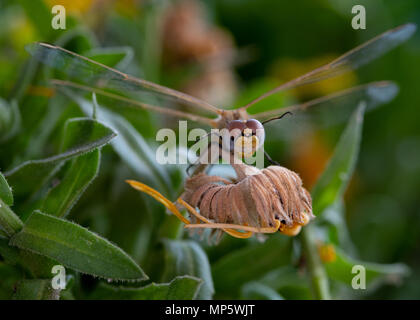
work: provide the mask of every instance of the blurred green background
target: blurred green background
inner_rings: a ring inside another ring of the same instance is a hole
[[[408,22],[420,23],[420,2],[416,0],[376,0],[362,1],[340,0],[308,0],[290,1],[268,0],[148,1],[121,0],[61,1],[0,0],[0,97],[6,101],[17,101],[21,115],[21,131],[9,141],[0,145],[0,170],[4,172],[29,159],[38,159],[54,153],[59,143],[57,137],[65,119],[82,115],[81,111],[64,96],[53,96],[54,104],[49,99],[50,91],[46,90],[48,76],[30,60],[23,46],[34,41],[56,42],[73,51],[83,54],[96,47],[129,47],[133,55],[131,61],[117,65],[122,71],[190,93],[218,105],[231,107],[246,102],[276,85],[317,67],[348,50],[389,29]],[[394,80],[400,87],[400,93],[392,102],[366,115],[359,158],[355,173],[345,196],[345,219],[352,244],[345,249],[356,259],[380,263],[406,263],[412,272],[403,279],[389,279],[374,289],[356,292],[347,285],[331,280],[333,298],[351,298],[420,299],[420,128],[419,124],[420,36],[419,31],[408,42],[354,73],[275,97],[266,103],[284,104],[316,97],[360,83],[379,80]],[[142,175],[142,170],[131,167],[107,146],[103,151],[99,175],[72,210],[69,219],[89,228],[121,247],[138,262],[154,282],[164,282],[172,278],[161,261],[171,261],[167,246],[161,239],[174,237],[176,221],[152,200],[130,189],[123,181],[128,178],[145,181],[157,187],[152,178]],[[263,244],[256,239],[240,240],[225,236],[218,246],[208,246],[206,241],[198,241],[209,257],[216,298],[244,298],[277,297],[264,286],[271,276],[284,281],[274,290],[279,297],[301,299],[311,298],[309,284],[299,278],[301,265],[299,244],[281,235],[273,235]],[[300,174],[306,186],[310,187],[322,171],[344,126],[342,125],[312,135],[288,145],[273,131],[267,138],[266,148],[272,157]],[[155,146],[155,133],[160,127],[171,125],[170,120],[144,112],[110,106],[125,117],[151,146]],[[172,181],[167,190],[160,190],[174,201],[181,188],[184,168],[165,168]],[[67,9],[67,30],[51,29],[51,6],[62,3]],[[93,291],[99,280],[86,276],[75,275],[78,280],[73,293],[74,297],[85,298]],[[367,14],[367,30],[351,29],[351,7],[356,4],[365,5]],[[281,252],[287,248],[292,251],[286,256]]]

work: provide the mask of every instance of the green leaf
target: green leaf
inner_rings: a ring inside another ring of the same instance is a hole
[[[241,90],[241,93],[234,103],[235,107],[238,108],[247,104],[255,98],[265,93],[275,87],[279,86],[282,83],[278,79],[266,77],[264,77],[248,84],[245,90]],[[274,108],[279,108],[283,106],[287,103],[291,103],[285,93],[281,93],[272,95],[255,104],[255,105],[249,108],[249,112],[252,114],[271,110]]]
[[[299,270],[289,265],[282,267],[270,271],[258,280],[258,282],[264,285],[268,286],[274,290],[277,291],[284,287],[292,286],[297,287],[307,287],[308,285],[306,277],[298,272]]]
[[[3,142],[11,138],[17,134],[20,129],[21,125],[21,117],[20,113],[19,108],[16,101],[12,101],[10,104],[6,101],[0,98],[0,142]]]
[[[1,172],[0,173],[0,198],[6,205],[11,206],[13,205],[13,197],[11,189],[8,184],[5,178]]]
[[[10,300],[13,294],[14,290],[15,283],[22,277],[21,270],[19,270],[19,269],[4,263],[0,261],[0,300]]]
[[[8,245],[9,240],[7,239],[1,239],[0,237],[0,255],[6,263],[10,265],[14,265],[18,263],[19,259],[19,249],[12,247]]]
[[[23,155],[22,154],[23,159],[28,160],[42,156],[42,152],[49,142],[49,138],[53,137],[53,130],[56,130],[60,126],[63,115],[68,109],[62,107],[67,101],[67,99],[61,95],[55,95],[47,100],[49,102],[44,102],[37,108],[42,108],[43,110],[35,121],[31,119],[31,123],[26,122],[24,123],[25,129],[29,127],[30,131],[26,131],[27,136],[24,147],[22,151]],[[27,104],[30,104],[31,117],[33,117],[34,101],[30,100],[22,105],[23,110],[28,110]]]
[[[200,245],[193,241],[189,240],[174,240],[164,239],[165,255],[165,268],[163,276],[163,281],[168,281],[176,276],[189,275],[197,277],[203,280],[204,282],[199,291],[196,299],[211,299],[214,293],[214,289],[210,266],[206,253],[203,250]]]
[[[64,217],[70,210],[96,176],[98,172],[100,164],[100,151],[98,149],[90,153],[85,154],[71,161],[68,165],[68,167],[59,185],[50,190],[46,197],[41,210],[45,213],[59,217]]]
[[[399,263],[393,264],[383,264],[360,261],[349,256],[340,249],[334,246],[335,256],[333,261],[324,263],[327,273],[330,278],[338,281],[350,286],[352,285],[352,279],[360,272],[352,271],[354,266],[359,265],[365,268],[366,272],[366,283],[367,289],[371,288],[383,281],[392,283],[397,281],[403,277],[409,275],[410,271],[408,267],[404,264]]]
[[[135,281],[147,279],[147,277],[138,265],[123,251],[105,239],[94,233],[74,223],[36,211],[28,218],[22,230],[11,238],[10,244],[48,257],[56,260],[65,266],[80,272],[109,279],[122,280],[133,280]]]
[[[111,145],[124,162],[136,173],[160,190],[165,190],[170,196],[171,188],[168,187],[171,185],[170,177],[163,167],[156,163],[155,155],[155,151],[150,148],[144,139],[137,131],[130,122],[118,114],[107,109],[97,107],[97,119],[105,123],[118,133],[118,137],[112,141]],[[78,104],[81,109],[86,115],[91,115],[93,108],[92,103],[78,95],[78,94],[66,88],[61,88],[61,91]]]
[[[19,281],[16,285],[15,294],[13,295],[13,299],[20,300],[58,300],[60,295],[60,290],[54,290],[51,286],[51,279],[34,279],[26,280],[28,279]]]
[[[67,152],[67,150],[82,150],[83,153],[104,145],[117,135],[113,130],[104,124],[95,120],[88,118],[74,118],[68,120],[65,125],[65,133],[62,143],[61,152]]]
[[[32,278],[41,279],[50,279],[52,275],[52,269],[55,265],[59,265],[60,263],[43,255],[40,255],[31,251],[18,249],[17,247],[9,246],[12,248],[18,250],[19,254],[19,263],[23,268],[29,272]]]
[[[344,201],[342,198],[338,198],[336,202],[335,202],[325,210],[322,216],[322,220],[326,222],[326,231],[325,229],[326,237],[325,235],[326,242],[330,242],[338,246],[343,249],[348,253],[354,254],[357,251],[350,237],[345,217],[345,210]]]
[[[254,281],[252,281],[243,286],[242,291],[242,295],[244,299],[255,300],[284,300],[284,298],[274,290],[268,286],[265,285],[261,283]]]
[[[88,58],[105,65],[110,66],[117,69],[124,69],[132,59],[134,55],[133,49],[130,47],[107,47],[105,48],[95,48],[89,51],[84,53],[84,56],[88,57]]]
[[[29,1],[23,0],[18,0],[19,3],[23,8],[28,18],[32,23],[35,28],[43,39],[48,39],[50,34],[53,30],[51,26],[51,20],[53,17],[47,6],[44,1],[40,0],[33,0]]]
[[[297,268],[290,266],[292,265],[287,265],[282,267],[274,269],[270,271],[262,277],[257,280],[257,284],[258,283],[273,290],[280,295],[286,299],[314,299],[310,288],[310,284],[308,280],[307,275],[303,273]],[[242,290],[249,284],[245,284]]]
[[[178,276],[169,283],[165,283],[159,284],[153,283],[144,287],[138,288],[115,287],[101,282],[89,298],[94,299],[121,300],[191,300],[196,298],[200,285],[202,284],[202,280],[191,276]]]
[[[65,130],[61,148],[62,152],[53,156],[44,159],[27,161],[12,170],[5,173],[5,175],[8,179],[9,183],[13,188],[15,197],[19,196],[24,197],[41,189],[57,170],[64,160],[67,160],[91,151],[108,143],[108,142],[117,135],[111,129],[97,121],[87,118],[76,118],[66,121]]]
[[[239,249],[227,254],[213,265],[212,271],[215,282],[216,292],[231,293],[236,293],[245,282],[258,279],[270,270],[285,264],[290,263],[291,255],[291,239],[281,235],[272,235],[263,243],[254,243],[244,248]]]
[[[357,159],[360,145],[363,121],[363,117],[366,105],[362,102],[353,114],[335,149],[334,153],[322,175],[318,180],[312,192],[313,204],[313,213],[318,216],[322,214],[324,210],[342,196],[353,173]]]

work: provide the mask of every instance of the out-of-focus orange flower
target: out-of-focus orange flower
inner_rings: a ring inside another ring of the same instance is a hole
[[[298,172],[307,188],[309,189],[313,186],[324,169],[332,153],[332,151],[317,133],[312,132],[300,136],[294,142],[294,146],[291,157],[291,165],[294,171]]]
[[[28,87],[27,92],[28,95],[36,96],[40,96],[50,98],[55,95],[55,91],[53,88],[42,86],[36,86],[32,85]]]
[[[336,254],[334,246],[331,244],[323,244],[318,246],[318,252],[320,256],[322,262],[326,263],[330,263],[335,261],[336,259]]]
[[[293,79],[317,68],[334,60],[335,56],[327,55],[302,61],[289,58],[281,59],[274,64],[272,71],[275,77],[279,78],[283,81]],[[295,89],[295,93],[298,97],[303,99],[326,95],[352,86],[355,84],[357,79],[355,73],[350,72],[327,80],[304,86]]]
[[[326,167],[333,152],[333,149],[326,144],[324,139],[320,135],[315,132],[299,135],[293,144],[293,149],[291,155],[290,168],[297,172],[298,172],[306,188],[311,190]],[[350,180],[344,195],[346,200],[349,201],[355,195],[360,183],[359,178],[356,171],[353,175]]]

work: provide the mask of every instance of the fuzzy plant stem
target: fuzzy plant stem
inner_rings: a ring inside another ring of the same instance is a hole
[[[0,199],[0,229],[9,237],[10,237],[16,233],[23,227],[23,223],[17,215]]]
[[[309,224],[301,230],[301,239],[304,252],[311,278],[313,291],[315,299],[322,300],[327,300],[331,299],[328,280],[327,275],[318,252],[315,242],[315,238],[313,232],[312,225]]]

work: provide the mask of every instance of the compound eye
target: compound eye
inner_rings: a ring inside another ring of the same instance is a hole
[[[258,129],[263,130],[264,130],[264,128],[262,124],[258,120],[254,119],[248,119],[245,124],[247,128],[251,129],[253,134],[255,135]]]

